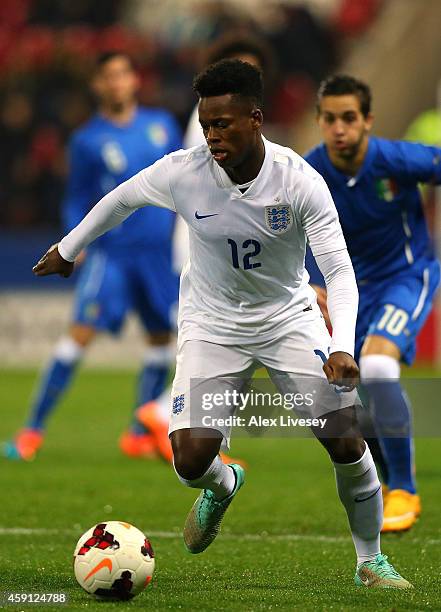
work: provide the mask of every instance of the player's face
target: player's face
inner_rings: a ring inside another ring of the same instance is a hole
[[[205,138],[215,161],[223,168],[236,168],[245,162],[249,158],[254,155],[260,138],[260,129],[263,119],[262,112],[243,101],[236,99],[231,94],[202,98],[199,103],[199,120],[203,130]]]
[[[133,102],[139,86],[139,79],[128,58],[121,56],[116,56],[105,63],[98,71],[93,82],[93,88],[101,103],[114,109],[121,108]]]
[[[372,125],[372,114],[368,114],[366,118],[361,111],[359,98],[354,95],[342,95],[338,96],[324,96],[321,101],[318,116],[318,122],[324,142],[332,159],[340,159],[344,161],[350,161],[356,158],[367,145],[368,134]]]

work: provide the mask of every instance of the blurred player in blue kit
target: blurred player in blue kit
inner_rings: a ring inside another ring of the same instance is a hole
[[[64,394],[86,349],[100,332],[119,333],[129,310],[136,311],[145,330],[147,345],[139,378],[136,401],[138,406],[158,397],[164,389],[170,364],[174,361],[173,334],[175,327],[175,310],[178,297],[179,280],[172,268],[171,241],[175,217],[174,212],[147,206],[89,247],[78,278],[72,323],[67,334],[59,340],[34,397],[26,426],[7,447],[7,456],[25,459],[32,459],[42,444],[47,419]],[[139,78],[129,56],[122,52],[108,52],[99,57],[91,85],[98,101],[98,113],[73,134],[70,144],[70,171],[63,207],[64,229],[69,231],[78,224],[96,202],[115,187],[166,154],[181,147],[181,132],[173,116],[163,109],[138,107],[136,96],[139,85]],[[130,430],[121,436],[120,445],[124,453],[135,456],[148,456],[158,450],[153,437],[135,418]]]
[[[371,110],[371,94],[368,85],[349,76],[334,76],[322,82],[318,94],[318,124],[324,141],[304,157],[325,179],[335,202],[356,276],[360,297],[356,331],[355,357],[359,364],[361,379],[368,396],[379,441],[386,461],[388,493],[385,497],[383,531],[401,531],[409,529],[415,522],[421,509],[415,481],[411,417],[409,403],[400,383],[400,362],[410,365],[415,355],[417,335],[429,314],[440,277],[439,264],[434,255],[421,204],[418,183],[441,183],[441,149],[402,141],[391,141],[369,135],[373,121]]]

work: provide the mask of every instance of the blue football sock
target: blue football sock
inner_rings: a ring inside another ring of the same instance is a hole
[[[31,414],[26,427],[43,430],[48,417],[52,412],[61,396],[67,388],[72,378],[72,376],[76,368],[77,362],[70,363],[66,363],[55,357],[49,365],[42,379],[31,408]]]
[[[403,489],[412,493],[416,493],[416,485],[413,470],[413,445],[411,427],[411,415],[409,403],[398,380],[378,382],[366,382],[365,387],[374,406],[374,419],[381,445],[387,460],[388,474],[388,485],[390,489]]]
[[[137,403],[136,408],[142,405],[158,398],[163,392],[166,386],[169,369],[169,365],[158,365],[149,363],[144,365],[139,375],[138,384]],[[131,430],[134,433],[139,434],[146,433],[147,429],[135,418],[132,423]]]
[[[164,365],[146,364],[142,369],[139,376],[138,385],[138,406],[154,400],[160,396],[164,390],[166,385],[169,368],[169,365]]]

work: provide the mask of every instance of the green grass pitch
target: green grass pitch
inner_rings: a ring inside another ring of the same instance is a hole
[[[179,484],[171,467],[160,462],[135,461],[120,455],[115,441],[128,421],[134,375],[127,372],[83,371],[50,424],[46,445],[34,463],[0,461],[0,591],[27,592],[66,592],[70,603],[59,610],[217,610],[398,610],[440,610],[441,525],[440,516],[440,439],[417,439],[418,478],[423,502],[423,516],[412,532],[383,537],[382,551],[390,556],[399,571],[416,585],[412,592],[367,590],[354,587],[354,553],[343,510],[336,496],[333,473],[324,451],[310,439],[236,439],[231,452],[249,461],[246,484],[227,513],[222,534],[204,554],[192,556],[185,552],[180,534],[184,519],[197,493]],[[72,569],[72,553],[78,537],[94,523],[112,519],[131,522],[150,535],[156,555],[156,569],[152,585],[143,593],[129,603],[97,603],[77,586]],[[6,440],[22,424],[34,378],[34,372],[6,371],[0,372],[0,440]],[[10,606],[6,610],[26,610],[31,606]],[[32,606],[36,609],[54,610],[48,606]]]

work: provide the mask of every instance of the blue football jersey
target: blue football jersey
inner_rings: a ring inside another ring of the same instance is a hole
[[[131,122],[122,126],[115,124],[98,114],[72,135],[69,150],[70,164],[69,177],[63,207],[64,230],[70,231],[103,196],[120,184],[168,153],[181,148],[181,133],[177,123],[171,114],[164,110],[138,107]],[[138,210],[121,225],[96,240],[92,246],[111,251],[114,255],[119,252],[127,254],[127,248],[139,247],[156,249],[162,245],[169,244],[174,222],[174,212],[149,206]]]
[[[441,183],[441,148],[401,141],[391,141],[376,137],[370,137],[366,157],[360,170],[355,177],[347,176],[332,165],[324,144],[319,145],[304,157],[324,178],[331,192],[336,206],[358,282],[380,280],[420,264],[422,260],[434,260],[434,255],[425,220],[417,183]]]

